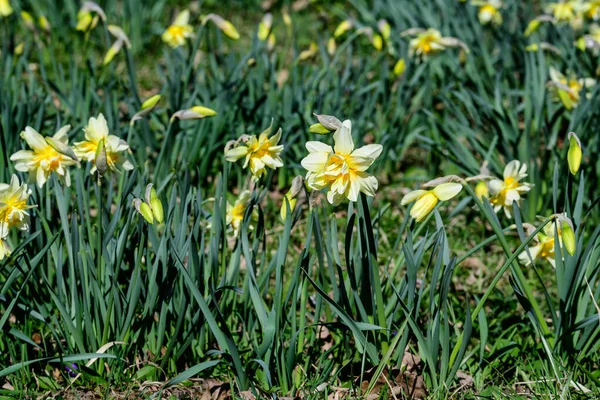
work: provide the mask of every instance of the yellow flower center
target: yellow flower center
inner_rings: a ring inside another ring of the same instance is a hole
[[[19,210],[25,210],[27,207],[26,200],[21,200],[16,197],[12,196],[4,201],[5,205],[0,211],[0,221],[8,223],[9,222],[9,217],[14,211]]]
[[[432,34],[424,34],[420,36],[417,44],[417,48],[419,48],[422,53],[428,54],[435,51],[433,47],[433,43],[435,43],[438,39],[436,35]]]
[[[168,33],[174,37],[183,37],[185,33],[185,27],[181,25],[172,25],[167,28]]]
[[[549,237],[544,238],[541,243],[542,246],[539,253],[539,257],[544,259],[553,258],[554,258],[554,239]]]
[[[42,151],[36,152],[33,160],[36,164],[40,165],[44,161],[46,161],[45,170],[52,171],[58,169],[61,163],[61,155],[55,150],[50,146],[46,146]]]
[[[486,4],[480,8],[480,13],[486,13],[492,15],[492,16],[496,14],[498,11],[493,5],[489,4]]]

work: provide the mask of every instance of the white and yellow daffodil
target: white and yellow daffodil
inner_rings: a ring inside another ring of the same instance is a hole
[[[496,212],[503,208],[505,213],[508,218],[512,218],[512,210],[513,202],[521,200],[521,195],[526,193],[530,190],[531,185],[522,181],[527,175],[527,164],[521,162],[517,160],[513,160],[506,165],[503,174],[503,180],[497,179],[493,179],[488,182],[488,187],[490,196],[489,200]]]
[[[445,37],[437,30],[433,28],[430,28],[426,30],[418,28],[413,28],[403,32],[402,36],[413,36],[409,43],[409,55],[425,58],[440,52],[448,48],[457,47],[461,47],[466,51],[468,51],[468,47],[463,42],[456,38],[452,37]]]
[[[172,48],[176,48],[184,45],[186,40],[187,39],[193,36],[193,27],[189,24],[190,14],[188,10],[184,10],[179,13],[173,22],[165,31],[160,38]]]
[[[549,72],[551,80],[547,83],[552,92],[553,98],[556,101],[561,101],[566,109],[569,110],[576,108],[580,100],[580,93],[584,88],[589,89],[596,85],[596,80],[589,78],[578,78],[571,74],[568,78],[557,70],[551,67]],[[587,91],[587,98],[591,97],[591,92]]]
[[[10,16],[13,12],[13,8],[12,8],[9,0],[0,0],[0,16],[5,17]]]
[[[401,205],[406,205],[415,202],[410,211],[410,215],[418,222],[420,222],[427,217],[439,202],[449,200],[456,196],[462,189],[461,183],[447,182],[438,185],[430,190],[425,190],[423,189],[411,191],[404,196],[401,201]]]
[[[133,166],[126,156],[129,145],[123,140],[117,136],[109,134],[108,124],[102,113],[97,118],[91,117],[87,125],[84,129],[86,141],[75,143],[74,150],[76,156],[94,164],[90,172],[95,173],[97,169],[95,163],[100,144],[103,143],[106,151],[106,163],[109,169],[113,171],[119,171],[120,166],[125,170],[133,170]]]
[[[4,260],[3,259],[11,254],[11,249],[6,241],[9,231],[8,225],[5,223],[0,223],[0,260]]]
[[[0,223],[4,223],[9,228],[14,226],[22,230],[27,230],[29,214],[27,210],[33,207],[27,204],[31,191],[25,183],[21,184],[17,175],[12,174],[10,184],[0,183]]]
[[[305,144],[309,154],[301,162],[302,166],[307,170],[306,179],[308,186],[314,190],[320,190],[328,188],[327,199],[332,205],[338,205],[345,198],[356,203],[360,192],[373,197],[378,187],[377,179],[366,171],[381,154],[383,146],[376,144],[367,145],[355,150],[351,132],[351,121],[346,119],[333,135],[334,141],[334,147],[318,141],[310,141]]]
[[[251,196],[251,192],[247,190],[240,192],[240,194],[232,206],[228,201],[227,205],[226,224],[232,228],[233,236],[237,238],[241,230],[241,226],[247,209],[250,204]],[[251,216],[251,220],[255,222],[258,220],[258,213],[256,209],[254,209]],[[249,230],[253,230],[254,228],[253,224],[250,223]]]
[[[472,0],[471,4],[475,6],[479,7],[478,16],[480,23],[484,25],[491,23],[498,25],[502,24],[503,21],[501,12],[500,11],[503,6],[502,0]]]
[[[528,252],[524,251],[518,255],[518,259],[523,265],[528,266],[537,260],[545,260],[555,267],[555,233],[558,233],[559,244],[562,248],[564,239],[568,239],[569,245],[565,244],[565,249],[572,255],[575,251],[575,244],[573,230],[570,221],[565,217],[561,216],[556,220],[544,226],[543,231],[538,233],[535,238],[536,244],[528,248]]]
[[[266,168],[276,169],[283,166],[283,162],[280,155],[285,146],[278,144],[282,134],[281,127],[274,136],[269,137],[272,126],[271,126],[260,134],[258,138],[254,135],[245,135],[240,138],[241,143],[239,143],[234,147],[225,151],[225,159],[230,162],[235,162],[243,158],[245,159],[243,168],[249,167],[254,180],[260,179],[266,172]]]
[[[66,185],[70,187],[70,175],[68,167],[76,164],[76,160],[71,156],[67,155],[73,151],[68,147],[68,140],[67,133],[70,128],[70,124],[59,129],[52,138],[45,138],[31,127],[26,127],[21,136],[32,150],[21,150],[13,154],[9,159],[16,162],[15,167],[16,171],[29,172],[31,182],[36,182],[41,189],[54,171],[62,180],[63,178]]]

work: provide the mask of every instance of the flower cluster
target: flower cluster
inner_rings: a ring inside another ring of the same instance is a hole
[[[183,10],[178,14],[169,27],[164,32],[161,37],[163,41],[173,48],[177,48],[185,45],[187,39],[191,38],[193,35],[193,27],[190,23],[190,14],[189,10]],[[222,32],[231,39],[236,40],[240,38],[240,35],[232,23],[215,14],[210,14],[200,18],[203,25],[212,20]]]

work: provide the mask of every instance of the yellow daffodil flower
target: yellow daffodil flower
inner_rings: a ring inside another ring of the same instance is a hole
[[[401,205],[406,205],[415,202],[410,211],[410,215],[418,222],[420,222],[427,217],[439,202],[449,200],[456,196],[462,189],[461,183],[447,182],[436,186],[431,190],[426,190],[422,189],[412,191],[405,195],[401,201]]]
[[[593,0],[586,3],[587,7],[586,6],[585,17],[587,18],[596,21],[600,18],[600,0]]]
[[[582,148],[581,143],[578,137],[573,131],[568,134],[569,148],[567,156],[569,169],[572,175],[576,175],[579,170],[581,164],[582,158]]]
[[[9,0],[0,0],[0,16],[5,17],[10,16],[13,12],[13,8],[12,8]]]
[[[27,204],[31,191],[25,183],[20,184],[19,179],[14,173],[11,178],[10,184],[0,184],[0,223],[6,224],[9,228],[14,226],[22,230],[28,230],[28,222],[29,214],[27,210],[33,207]]]
[[[498,0],[473,0],[471,4],[479,7],[478,16],[479,21],[483,25],[491,23],[498,25],[502,24],[503,19],[500,11],[503,6],[502,1]]]
[[[521,200],[521,195],[527,193],[531,187],[529,183],[521,182],[527,175],[527,164],[521,162],[517,160],[513,160],[506,165],[503,175],[503,180],[497,179],[493,179],[488,182],[488,186],[490,197],[490,202],[496,212],[503,208],[505,213],[508,218],[512,218],[512,210],[513,202]]]
[[[27,143],[32,150],[21,150],[13,154],[9,159],[16,162],[15,170],[29,173],[31,182],[36,182],[39,188],[42,188],[53,172],[63,179],[66,185],[70,187],[70,175],[68,167],[76,164],[76,160],[67,154],[72,151],[68,146],[68,139],[67,134],[70,128],[70,124],[58,130],[49,141],[31,127],[26,127],[21,136]],[[61,153],[55,149],[56,143],[60,143],[67,149]]]
[[[281,127],[277,133],[269,138],[272,125],[260,134],[258,138],[254,135],[245,135],[240,138],[241,143],[234,147],[225,151],[225,159],[230,162],[235,162],[242,158],[245,158],[243,168],[249,167],[254,180],[257,180],[266,173],[266,167],[274,169],[284,166],[280,155],[285,146],[278,144],[280,140],[282,132]]]
[[[530,265],[538,259],[547,261],[555,268],[555,233],[558,234],[559,245],[564,248],[571,255],[575,254],[576,246],[576,240],[572,222],[564,213],[556,216],[556,220],[544,226],[543,233],[538,233],[535,239],[537,243],[536,245],[529,247],[528,251],[521,252],[518,257],[519,261],[526,266]]]
[[[187,39],[193,36],[193,27],[189,24],[190,14],[188,10],[184,10],[178,14],[174,21],[166,30],[161,37],[163,41],[173,48],[176,48],[184,45],[186,40]]]
[[[550,77],[551,79],[548,85],[552,91],[553,97],[555,101],[560,100],[568,111],[576,107],[580,100],[580,92],[584,87],[588,89],[595,86],[596,82],[593,78],[587,78],[579,79],[572,74],[568,78],[554,68],[550,68]],[[588,98],[592,95],[588,90],[587,96]]]
[[[308,171],[305,178],[309,187],[314,190],[320,190],[328,188],[327,199],[332,205],[338,205],[345,198],[356,203],[360,191],[369,196],[374,196],[378,186],[377,178],[365,172],[381,154],[383,146],[376,144],[370,144],[355,150],[351,132],[351,121],[346,119],[333,135],[334,147],[318,141],[310,141],[305,144],[309,153],[300,163]]]
[[[233,236],[237,238],[241,230],[241,226],[247,209],[250,204],[251,196],[251,191],[246,190],[242,191],[232,206],[228,201],[227,205],[226,224],[232,228]],[[258,213],[256,209],[254,209],[251,216],[251,220],[254,222],[258,220]],[[254,228],[253,224],[250,223],[249,230],[253,230]]]
[[[3,259],[11,254],[11,250],[6,240],[7,237],[9,232],[8,225],[5,223],[0,223],[0,260],[4,260]]]
[[[585,12],[587,8],[585,4],[580,0],[567,0],[548,4],[546,7],[546,11],[552,14],[556,21],[561,22],[573,22],[581,13]]]
[[[452,37],[443,37],[439,31],[433,28],[425,30],[418,28],[413,28],[404,32],[402,36],[415,36],[409,43],[409,55],[426,58],[426,57],[440,52],[451,47],[461,47],[467,51],[468,51],[468,47],[461,41]]]
[[[99,150],[99,146],[102,142],[106,150],[106,163],[109,169],[113,171],[118,171],[120,166],[125,170],[131,170],[134,168],[130,161],[126,159],[126,153],[130,146],[122,139],[114,135],[110,135],[107,122],[103,115],[99,114],[98,118],[91,117],[87,125],[84,129],[86,141],[75,143],[74,150],[75,154],[80,158],[94,164],[90,172],[95,173],[97,169],[95,162],[97,153]]]

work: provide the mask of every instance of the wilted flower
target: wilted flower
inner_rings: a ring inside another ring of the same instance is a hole
[[[334,205],[339,205],[344,198],[354,202],[358,201],[359,191],[369,196],[374,196],[378,186],[377,178],[365,172],[381,154],[383,146],[376,144],[367,145],[355,150],[351,132],[351,121],[346,119],[333,135],[334,141],[334,147],[318,141],[310,141],[305,144],[309,154],[301,162],[302,166],[307,170],[306,179],[308,186],[314,190],[321,190],[328,187],[327,200]]]
[[[211,13],[202,18],[202,23],[204,26],[208,20],[213,21],[222,32],[231,39],[238,40],[240,36],[237,30],[233,24],[229,21],[216,14]]]
[[[431,190],[426,190],[422,189],[412,191],[405,195],[401,201],[401,205],[406,205],[415,202],[410,211],[410,216],[419,222],[426,218],[440,201],[446,201],[451,199],[460,193],[462,186],[460,183],[450,182],[446,182],[436,186]]]
[[[6,241],[9,231],[8,226],[5,222],[0,222],[0,260],[3,260],[7,255],[8,257],[11,253],[11,249]]]
[[[67,133],[70,129],[70,125],[66,125],[60,129],[50,138],[45,138],[31,127],[26,127],[21,136],[27,143],[32,150],[21,150],[13,154],[10,158],[11,161],[16,161],[15,170],[23,172],[28,172],[30,177],[30,182],[36,182],[41,189],[53,171],[60,177],[64,179],[66,185],[70,187],[70,175],[68,167],[76,164],[77,160],[73,151],[68,145],[68,140]]]
[[[227,205],[226,224],[231,226],[233,232],[233,236],[237,238],[240,232],[242,223],[247,209],[250,204],[251,196],[251,191],[246,190],[242,191],[232,206],[228,201]],[[252,211],[251,220],[256,222],[258,219],[258,213],[256,209]],[[250,223],[249,230],[253,230],[254,228],[253,224]]]
[[[139,198],[135,198],[133,201],[133,204],[136,209],[143,217],[148,223],[153,224],[155,219],[160,225],[164,219],[164,212],[162,203],[157,194],[152,184],[148,184],[146,188],[145,195],[146,202]]]
[[[126,151],[130,148],[126,141],[114,135],[110,135],[106,119],[104,118],[103,114],[99,114],[98,118],[91,117],[87,125],[84,129],[86,141],[75,143],[74,150],[76,155],[80,158],[94,164],[90,171],[93,175],[97,170],[96,160],[98,153],[102,152],[105,148],[106,166],[113,171],[118,171],[120,166],[125,170],[131,170],[134,168],[130,161],[126,159]]]
[[[13,8],[12,8],[9,0],[0,0],[0,16],[5,17],[10,16],[13,12]]]
[[[269,138],[272,127],[272,122],[270,127],[261,133],[258,138],[254,135],[245,135],[240,138],[241,143],[236,143],[236,146],[225,151],[225,159],[230,162],[235,162],[242,158],[245,158],[243,168],[249,167],[254,180],[257,180],[266,173],[266,167],[273,169],[284,166],[280,155],[285,146],[278,144],[280,140],[282,132],[281,127],[277,133]]]
[[[570,110],[576,107],[580,100],[580,93],[583,88],[590,88],[596,85],[596,81],[591,78],[585,78],[579,79],[573,75],[567,77],[552,67],[550,69],[550,76],[551,80],[547,83],[552,91],[553,96],[555,100],[560,100],[566,109]],[[591,95],[588,91],[587,95],[588,99]]]
[[[568,134],[569,148],[567,156],[568,164],[571,174],[576,175],[579,170],[581,164],[582,158],[582,148],[581,143],[578,137],[573,131]]]
[[[27,210],[33,207],[27,204],[31,191],[25,183],[20,184],[18,176],[13,174],[11,178],[10,184],[0,183],[0,223],[4,223],[8,225],[9,228],[14,226],[22,230],[28,230],[28,220],[29,214]]]
[[[492,23],[498,25],[502,24],[503,19],[500,10],[503,6],[502,0],[472,0],[471,4],[479,7],[478,18],[481,24],[485,24]]]
[[[403,32],[402,36],[415,36],[409,43],[409,54],[412,56],[422,57],[424,58],[442,51],[447,48],[456,47],[461,47],[466,51],[468,51],[468,47],[461,41],[453,37],[443,37],[439,31],[433,28],[430,28],[426,30],[418,28],[413,28]]]
[[[179,47],[185,44],[186,39],[191,37],[193,34],[193,29],[189,22],[190,14],[188,10],[183,10],[185,11],[180,12],[172,23],[161,36],[162,40],[170,46],[170,47],[175,48]]]
[[[490,202],[494,207],[494,211],[498,212],[502,207],[508,219],[512,217],[512,210],[513,202],[521,200],[521,194],[527,193],[530,189],[530,184],[520,181],[527,176],[527,164],[521,162],[517,160],[513,160],[506,165],[503,175],[503,180],[497,179],[493,179],[489,181],[488,185],[490,197]]]

